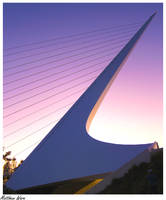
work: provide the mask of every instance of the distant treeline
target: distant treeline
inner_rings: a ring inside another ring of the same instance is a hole
[[[163,194],[163,151],[162,149],[152,154],[151,159],[149,163],[144,162],[137,166],[135,165],[130,169],[128,171],[123,177],[116,179],[114,179],[110,185],[104,190],[99,194]]]

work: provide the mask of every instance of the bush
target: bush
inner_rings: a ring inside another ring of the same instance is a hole
[[[153,193],[151,189],[150,184],[147,177],[148,173],[148,169],[151,169],[153,174],[157,177],[157,182],[156,186],[155,191],[154,193],[159,194],[163,194],[163,151],[161,150],[152,154],[151,159],[149,163],[144,162],[137,166],[135,165],[131,168],[128,171],[123,177],[116,179],[114,179],[110,185],[104,190],[100,193],[103,194],[149,194]]]

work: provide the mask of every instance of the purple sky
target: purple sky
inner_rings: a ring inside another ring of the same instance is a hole
[[[23,160],[33,149],[37,143],[41,140],[63,115],[97,76],[107,65],[118,52],[127,42],[150,15],[156,11],[158,12],[130,55],[106,96],[93,121],[89,132],[92,137],[104,141],[115,143],[135,144],[136,143],[148,143],[157,140],[162,147],[162,70],[163,66],[162,62],[163,52],[162,46],[163,42],[162,33],[162,4],[139,4],[135,3],[131,4],[115,4],[111,3],[107,4],[60,4],[56,3],[52,4],[9,4],[4,4],[4,147],[11,146],[6,149],[13,151],[13,155],[19,153],[16,157]],[[78,36],[66,37],[73,34]],[[59,40],[54,38],[64,37]],[[90,32],[94,30],[100,30],[95,32]]]

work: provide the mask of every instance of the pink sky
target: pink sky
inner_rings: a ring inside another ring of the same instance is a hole
[[[17,55],[3,57],[5,61],[17,59],[19,60],[4,63],[4,140],[4,144],[6,150],[12,150],[12,156],[16,155],[17,160],[24,159],[47,134],[50,130],[93,81],[127,42],[140,26],[154,11],[158,10],[158,13],[148,27],[130,55],[115,80],[100,107],[90,127],[89,134],[96,139],[107,142],[125,144],[134,144],[147,143],[157,141],[162,148],[163,144],[162,115],[163,105],[163,92],[162,73],[163,65],[162,61],[163,57],[162,22],[162,4],[123,4],[123,6],[107,4],[89,4],[68,6],[59,4],[50,7],[50,3],[46,6],[22,5],[12,5],[5,6],[4,25],[4,48],[7,48],[28,43],[42,41],[52,38],[79,33],[91,31],[96,29],[118,25],[124,25],[141,21],[140,25],[128,26],[109,32],[104,31],[91,34],[81,39],[74,41],[71,46],[65,49],[58,50],[59,47],[67,45],[66,40],[58,40],[55,46],[38,49],[26,52],[21,52],[29,48],[41,46],[41,44],[16,48],[12,50],[4,51],[4,54],[20,51]],[[33,63],[25,64],[26,63],[50,56],[54,57]],[[68,53],[55,58],[53,55],[66,51],[67,49]],[[40,55],[41,51],[51,50],[50,52]],[[71,51],[86,46],[89,45],[86,49]],[[62,59],[53,63],[46,63],[57,59]],[[32,56],[27,58],[18,59],[18,57]],[[74,54],[81,54],[74,57],[68,57]],[[32,55],[39,53],[38,57]],[[51,69],[42,73],[40,72],[49,69]],[[29,75],[29,79],[24,77]],[[65,78],[56,80],[65,76]],[[68,83],[63,85],[64,81]],[[45,100],[43,100],[48,97],[52,97]],[[127,11],[128,15],[123,11]],[[58,93],[66,90],[66,92]],[[26,86],[19,87],[26,84]]]

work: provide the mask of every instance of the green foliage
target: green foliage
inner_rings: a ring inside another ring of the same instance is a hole
[[[10,151],[3,153],[3,159],[5,162],[3,166],[3,184],[5,185],[8,180],[14,171],[21,165],[23,161],[20,162],[18,166],[17,167],[17,162],[15,157],[11,158],[8,156],[11,156],[11,151]]]
[[[157,184],[156,188],[157,194],[162,194],[163,192],[163,151],[158,151],[151,156],[151,159],[149,163],[146,163],[144,162],[137,166],[136,165],[129,169],[128,171],[123,177],[116,179],[113,180],[111,185],[108,186],[105,190],[100,193],[102,194],[150,194],[151,192],[149,183],[147,179],[148,169],[152,169],[152,171],[157,177]]]
[[[3,160],[8,161],[6,160],[11,160],[11,159],[7,157],[10,155],[11,155],[11,151],[6,152],[3,156]]]
[[[131,168],[128,171],[123,177],[116,179],[113,180],[111,185],[108,186],[105,190],[100,193],[102,194],[147,194],[151,193],[150,190],[149,183],[147,179],[148,169],[152,169],[153,173],[157,175],[158,179],[157,180],[157,194],[163,194],[163,151],[158,151],[151,156],[151,160],[148,164],[144,162],[137,166],[135,165]],[[72,194],[76,192],[83,187],[89,184],[92,180],[91,181],[85,180],[87,181],[79,179],[81,180],[78,181],[70,180],[46,186],[44,186],[40,188],[33,188],[26,191],[20,191],[19,194]],[[4,186],[4,194],[11,194],[15,192],[8,189]],[[18,166],[18,167],[22,164],[22,160]],[[8,152],[8,156],[10,155]]]

